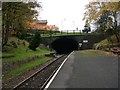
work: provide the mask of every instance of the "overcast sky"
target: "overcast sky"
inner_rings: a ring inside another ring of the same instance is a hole
[[[83,29],[85,24],[83,20],[82,22],[84,11],[85,13],[85,6],[88,2],[89,4],[89,0],[82,0],[84,1],[80,0],[39,0],[37,1],[42,2],[42,11],[40,11],[40,16],[37,18],[42,19],[48,20],[48,25],[54,25],[58,26],[60,30],[71,30],[75,29],[74,30],[78,27],[79,30]]]

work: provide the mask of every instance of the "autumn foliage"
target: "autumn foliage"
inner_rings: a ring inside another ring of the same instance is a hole
[[[29,24],[31,29],[46,30],[58,30],[59,28],[57,26],[53,25],[44,25],[37,23],[35,21],[30,23]]]

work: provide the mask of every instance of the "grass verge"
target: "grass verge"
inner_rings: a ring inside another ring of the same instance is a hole
[[[40,56],[51,52],[43,48],[37,48],[37,50],[35,51],[30,50],[28,47],[29,43],[28,45],[28,42],[24,41],[25,43],[25,45],[22,44],[23,40],[19,40],[19,44],[20,43],[18,46],[17,42],[18,44],[17,38],[13,37],[12,36],[9,40],[8,44],[12,41],[13,41],[17,44],[17,48],[15,48],[12,46],[5,46],[4,48],[4,52],[3,50],[2,55],[3,57],[8,56],[15,56],[13,57],[7,58],[3,58],[2,61],[3,64],[6,64],[19,61],[24,60],[31,57],[36,56]]]
[[[21,65],[21,66],[14,69],[8,72],[3,79],[5,79],[9,77],[9,78],[14,77],[29,70],[30,70],[35,67],[40,66],[38,65],[42,64],[51,59],[52,58],[47,57],[43,57],[43,58],[35,60],[25,64]]]
[[[36,51],[31,50],[28,48],[29,44],[27,41],[18,39],[19,38],[14,37],[10,37],[8,42],[6,46],[3,49],[2,53],[2,57],[5,57],[2,59],[2,63],[3,67],[7,65],[9,66],[10,65],[10,66],[13,65],[18,66],[16,67],[15,68],[11,70],[11,69],[5,72],[2,78],[4,79],[2,80],[8,80],[10,78],[14,77],[27,71],[32,69],[32,68],[36,67],[41,64],[44,63],[52,58],[53,57],[47,57],[43,55],[48,54],[52,51],[47,50],[44,48],[38,47]],[[42,57],[39,59],[35,59],[34,61],[34,59],[30,61],[26,61],[28,60],[31,58],[36,57],[34,56],[38,56]],[[21,63],[15,63],[20,61],[25,61],[25,62],[20,65],[17,65]],[[10,43],[13,42],[15,43],[17,47],[15,47]],[[8,56],[13,56],[11,57]],[[9,68],[11,67],[7,67]],[[12,64],[13,63],[15,64]]]

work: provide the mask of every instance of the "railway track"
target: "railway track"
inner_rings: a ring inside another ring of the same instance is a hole
[[[64,55],[63,55],[59,58],[53,61],[49,64],[41,69],[40,71],[36,72],[29,77],[27,78],[26,79],[15,86],[14,86],[12,90],[16,90],[22,88],[22,89],[27,88],[35,88],[44,89],[45,86],[55,72],[64,60],[68,55],[68,54]]]

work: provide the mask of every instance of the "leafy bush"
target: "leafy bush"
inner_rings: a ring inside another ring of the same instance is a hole
[[[29,48],[32,50],[36,51],[36,48],[40,45],[40,41],[41,37],[39,33],[36,33],[34,37],[33,35],[33,37],[29,44]]]

